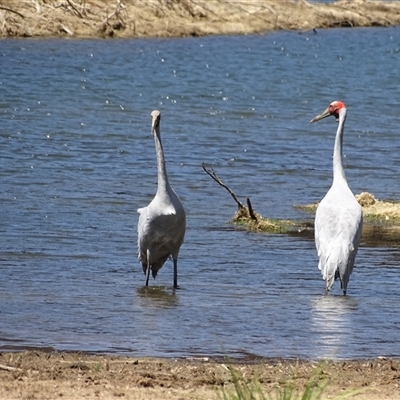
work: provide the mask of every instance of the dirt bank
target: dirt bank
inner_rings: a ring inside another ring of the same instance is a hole
[[[307,30],[315,28],[340,27],[391,26],[400,24],[400,1],[391,2],[368,0],[340,0],[332,4],[311,3],[304,0],[221,0],[217,1],[203,0],[17,0],[0,0],[0,36],[5,37],[125,37],[175,37],[220,34],[236,34],[257,33],[280,29]]]
[[[0,398],[4,400],[13,399],[91,399],[186,399],[222,399],[222,388],[229,390],[232,386],[232,377],[226,361],[207,359],[159,359],[90,355],[82,353],[48,353],[36,351],[18,353],[0,353]],[[359,400],[400,400],[400,360],[381,358],[374,360],[330,362],[322,366],[320,384],[328,383],[323,392],[322,399],[333,399],[357,389],[362,389],[361,393],[348,397]],[[290,381],[301,392],[319,367],[316,362],[274,359],[238,361],[232,365],[241,377],[250,382],[257,378],[263,388],[273,396],[274,390],[285,387]]]

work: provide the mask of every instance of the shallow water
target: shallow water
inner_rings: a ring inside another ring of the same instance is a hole
[[[201,163],[210,164],[243,201],[249,195],[257,212],[272,218],[310,218],[292,206],[318,201],[330,187],[332,173],[331,158],[336,125],[332,117],[311,126],[309,121],[334,99],[344,100],[348,108],[344,146],[347,179],[355,194],[367,189],[380,199],[400,199],[398,179],[400,146],[399,125],[400,86],[398,79],[400,28],[383,29],[321,30],[317,33],[279,32],[265,35],[157,40],[3,40],[0,49],[1,176],[0,315],[0,349],[51,347],[61,350],[81,350],[151,356],[246,355],[315,358],[358,358],[383,355],[399,357],[398,330],[400,326],[400,259],[398,240],[366,231],[345,299],[337,282],[330,296],[325,297],[312,236],[251,234],[227,223],[237,208],[230,196],[202,171]],[[172,263],[168,261],[148,290],[143,289],[144,277],[136,257],[136,209],[149,203],[156,190],[155,146],[150,133],[150,112],[157,107],[163,113],[161,129],[170,180],[187,209],[187,234],[179,259],[179,291],[172,291]]]

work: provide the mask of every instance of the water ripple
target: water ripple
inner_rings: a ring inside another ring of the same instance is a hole
[[[398,356],[399,300],[399,244],[387,230],[365,230],[346,299],[336,283],[332,295],[324,296],[324,285],[318,270],[312,233],[286,236],[251,234],[228,223],[236,207],[231,197],[202,171],[202,162],[210,164],[243,201],[249,195],[257,212],[273,218],[305,218],[294,206],[319,201],[331,184],[335,124],[330,120],[311,127],[308,121],[337,97],[345,101],[348,107],[344,148],[346,175],[354,192],[369,191],[379,198],[400,199],[400,187],[397,182],[400,139],[397,133],[400,92],[392,77],[398,66],[400,29],[321,30],[315,35],[281,32],[250,36],[138,40],[9,40],[2,42],[2,70],[0,98],[1,193],[0,300],[0,349],[35,348],[81,350],[153,356],[249,355],[314,358],[359,358],[383,355]],[[156,191],[156,170],[154,144],[150,132],[149,112],[157,107],[163,112],[162,135],[170,180],[185,205],[188,217],[187,237],[179,259],[179,291],[172,288],[172,262],[167,262],[150,288],[144,289],[144,276],[136,256],[136,209],[148,203]]]

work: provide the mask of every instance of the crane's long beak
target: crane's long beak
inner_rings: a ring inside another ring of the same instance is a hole
[[[318,121],[329,116],[330,116],[329,107],[327,109],[320,114],[313,118],[310,122],[311,123]]]
[[[151,135],[155,135],[156,124],[156,120],[153,118],[152,117],[151,130]]]
[[[156,130],[159,125],[160,121],[160,118],[156,118],[152,117],[151,124],[151,134],[154,135],[156,134]]]

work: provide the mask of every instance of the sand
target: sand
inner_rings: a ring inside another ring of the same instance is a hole
[[[318,383],[321,387],[326,384],[322,394],[322,399],[333,399],[348,393],[352,399],[363,400],[400,400],[400,360],[381,358],[373,360],[347,361],[330,361],[322,365],[316,362],[278,359],[250,359],[232,362],[222,359],[199,358],[195,359],[162,359],[101,355],[92,355],[84,353],[67,353],[32,351],[16,353],[0,353],[0,399],[7,399],[115,399],[167,399],[184,400],[195,399],[202,400],[223,399],[223,389],[232,394],[232,376],[228,367],[233,367],[239,376],[243,377],[246,382],[253,382],[257,378],[266,395],[270,395],[272,400],[276,390],[281,391],[286,385],[291,384],[300,392],[304,391],[305,386],[321,367]]]

